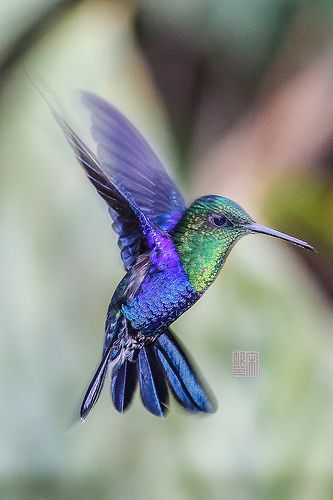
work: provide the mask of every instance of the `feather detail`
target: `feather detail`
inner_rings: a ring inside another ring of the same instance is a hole
[[[183,196],[168,175],[160,160],[138,130],[116,108],[97,96],[89,92],[83,91],[82,96],[83,102],[91,112],[91,129],[93,137],[97,144],[97,156],[106,175],[113,178],[131,192],[140,209],[149,217],[151,221],[165,231],[170,231],[180,219],[186,208]]]
[[[169,330],[158,338],[154,344],[154,349],[157,354],[165,372],[166,378],[171,389],[179,403],[188,411],[195,413],[200,412],[211,413],[215,411],[215,403],[211,401],[211,398],[208,393],[198,375],[191,364],[183,349]]]
[[[131,402],[134,394],[137,383],[137,373],[135,363],[126,360],[121,364],[116,364],[113,369],[112,377],[111,392],[113,403],[118,412],[123,413],[127,409]]]
[[[82,422],[84,421],[91,410],[96,403],[101,393],[103,387],[109,364],[109,360],[111,352],[112,346],[106,352],[103,357],[90,383],[83,400],[80,411],[80,417]]]
[[[154,352],[150,347],[144,347],[139,352],[137,368],[138,367],[140,386],[141,397],[145,408],[153,414],[160,417],[164,416],[167,410],[168,400],[168,391],[161,365]]]
[[[130,192],[121,184],[120,180],[112,177],[109,172],[105,173],[101,167],[100,163],[89,149],[61,116],[55,113],[55,116],[76,156],[76,157],[99,194],[108,203],[110,213],[114,220],[114,228],[119,235],[119,243],[122,250],[122,256],[126,270],[129,269],[135,262],[143,246],[151,250],[155,263],[163,262],[173,256],[167,250],[174,247],[170,236],[160,229],[151,221],[146,213],[140,208]]]

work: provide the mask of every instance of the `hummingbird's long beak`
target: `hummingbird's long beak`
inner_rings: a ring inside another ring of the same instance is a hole
[[[281,232],[275,230],[268,227],[263,226],[253,222],[253,223],[243,225],[248,230],[253,233],[257,233],[264,234],[281,239],[285,240],[295,245],[312,251],[317,251],[313,246],[306,242]]]

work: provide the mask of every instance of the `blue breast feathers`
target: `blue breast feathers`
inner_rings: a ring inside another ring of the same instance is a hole
[[[149,271],[136,295],[129,301],[122,306],[123,312],[134,328],[143,334],[148,336],[157,334],[162,332],[184,312],[197,301],[200,295],[194,288],[189,281],[187,275],[180,262],[174,265],[158,271],[154,267]]]

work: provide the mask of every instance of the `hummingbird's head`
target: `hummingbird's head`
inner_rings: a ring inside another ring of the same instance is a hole
[[[241,237],[247,234],[253,234],[255,233],[264,234],[285,240],[293,244],[313,251],[315,248],[306,242],[270,228],[257,224],[243,208],[233,201],[227,198],[215,195],[209,195],[198,198],[189,208],[189,225],[193,227],[197,224],[197,229],[207,235],[211,234],[225,242],[228,242],[231,246]]]
[[[286,240],[301,247],[314,250],[312,246],[305,242],[280,232],[258,224],[251,218],[249,214],[236,203],[229,199],[219,196],[209,195],[196,199],[186,211],[174,230],[172,236],[184,267],[189,277],[190,281],[197,291],[202,292],[212,283],[221,269],[231,249],[240,238],[248,234],[260,233]]]

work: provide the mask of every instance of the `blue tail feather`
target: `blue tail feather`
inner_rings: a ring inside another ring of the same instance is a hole
[[[141,398],[146,409],[157,416],[164,416],[168,408],[168,391],[161,364],[151,347],[143,347],[139,352],[137,367],[140,384]]]
[[[105,353],[97,369],[95,374],[90,383],[83,400],[80,411],[80,415],[81,421],[84,421],[94,405],[95,405],[99,397],[103,387],[107,372],[109,364],[111,351],[111,346]]]
[[[119,365],[117,362],[113,369],[112,375],[111,392],[113,403],[116,409],[121,413],[125,411],[131,402],[134,394],[137,383],[137,373],[135,364],[130,361],[126,360]]]
[[[181,346],[169,330],[158,337],[154,344],[154,348],[160,360],[164,370],[167,381],[174,395],[180,404],[188,411],[195,413],[200,412],[211,413],[215,411],[216,406],[211,397],[208,393]]]

